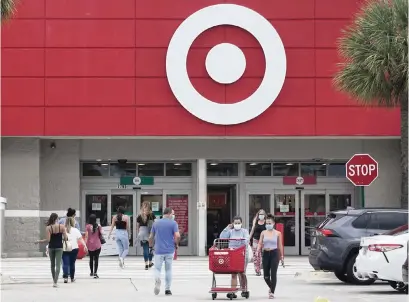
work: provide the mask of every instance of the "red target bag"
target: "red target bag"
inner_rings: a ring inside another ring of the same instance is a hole
[[[85,251],[85,247],[82,242],[82,240],[79,240],[78,243],[79,249],[77,257],[78,261],[79,260],[85,257],[87,253]]]

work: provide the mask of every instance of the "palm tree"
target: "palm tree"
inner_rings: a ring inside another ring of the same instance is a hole
[[[5,20],[11,17],[12,15],[15,11],[16,0],[1,0],[1,21]]]
[[[408,208],[408,0],[373,0],[367,2],[360,10],[351,26],[344,30],[339,42],[338,50],[345,61],[339,64],[340,69],[335,76],[334,83],[338,89],[349,94],[362,104],[367,106],[400,107],[401,119],[401,208]]]

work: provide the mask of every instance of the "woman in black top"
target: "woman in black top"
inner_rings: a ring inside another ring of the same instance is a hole
[[[259,242],[261,233],[265,230],[266,230],[266,224],[265,220],[266,216],[266,212],[262,209],[260,209],[255,216],[253,221],[253,225],[250,234],[250,242],[252,242],[253,258],[254,268],[257,276],[261,276],[261,253],[257,252],[258,242]]]
[[[58,223],[58,216],[56,213],[52,213],[49,218],[46,225],[46,239],[39,240],[35,243],[48,243],[48,248],[51,265],[51,270],[53,281],[53,287],[58,287],[58,279],[60,274],[61,264],[63,252],[63,241],[67,241],[68,239],[65,226]]]
[[[148,241],[152,226],[156,218],[151,209],[149,201],[142,202],[141,212],[138,216],[136,222],[137,220],[137,226],[138,240],[140,240],[143,249],[143,253],[145,264],[145,270],[147,270],[153,266],[152,259],[153,255],[149,248],[149,241]]]

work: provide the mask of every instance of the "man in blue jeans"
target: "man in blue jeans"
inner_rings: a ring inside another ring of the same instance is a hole
[[[174,211],[170,208],[165,208],[163,214],[163,218],[154,222],[149,239],[149,246],[152,247],[154,242],[155,257],[154,255],[155,281],[155,286],[154,291],[155,295],[159,295],[161,284],[161,271],[163,263],[165,264],[165,295],[172,295],[171,289],[172,275],[172,264],[175,250],[179,244],[180,236],[178,226],[174,219]]]

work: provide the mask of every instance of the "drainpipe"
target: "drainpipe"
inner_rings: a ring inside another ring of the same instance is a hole
[[[4,247],[5,229],[4,227],[5,223],[5,213],[7,201],[7,199],[3,197],[0,197],[0,256],[1,258],[4,252]]]

